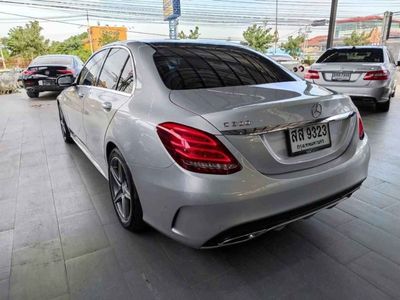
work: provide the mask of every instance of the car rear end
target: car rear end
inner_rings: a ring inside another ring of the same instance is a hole
[[[69,74],[75,76],[77,72],[75,68],[75,64],[74,60],[72,56],[54,55],[49,55],[47,56],[41,56],[32,61],[28,68],[22,72],[22,82],[25,89],[28,90],[37,92],[50,91],[60,91],[64,89],[61,87],[57,84],[57,79],[59,76]]]
[[[305,75],[305,79],[334,91],[348,95],[356,102],[364,102],[375,103],[388,101],[392,92],[392,75],[386,64],[384,50],[382,47],[343,47],[339,48],[328,49],[310,68]]]
[[[142,202],[145,220],[164,233],[193,247],[212,248],[243,242],[266,232],[315,213],[321,209],[333,206],[356,190],[367,176],[369,149],[361,118],[349,97],[333,93],[317,86],[295,78],[275,64],[253,52],[236,47],[218,47],[214,45],[174,45],[158,43],[151,46],[155,49],[154,60],[163,83],[170,90],[169,98],[179,112],[173,122],[169,118],[164,121],[150,121],[157,124],[156,131],[162,148],[173,163],[169,167],[160,169],[137,167],[140,174],[135,180]],[[195,125],[186,118],[187,113],[202,117]],[[162,214],[153,207],[159,207],[162,202]]]

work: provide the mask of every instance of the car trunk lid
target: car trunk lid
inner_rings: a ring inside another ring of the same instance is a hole
[[[34,66],[29,66],[27,70],[30,72],[33,77],[41,77],[56,78],[59,76],[66,74],[72,74],[72,71],[68,65],[32,65]]]
[[[348,97],[335,94],[327,90],[303,81],[294,81],[250,86],[226,87],[210,89],[176,90],[171,91],[170,98],[173,103],[201,116],[215,126],[256,169],[265,174],[279,174],[309,168],[326,162],[342,154],[349,144],[353,135],[356,121],[353,115],[353,107]],[[287,128],[311,124],[330,117],[341,116],[348,114],[348,118],[329,122],[331,142],[331,147],[297,156],[290,156],[288,149]],[[319,104],[322,109],[321,114],[315,118],[312,114],[313,104]]]
[[[330,83],[328,84],[333,86],[338,85],[347,85],[351,84],[351,86],[358,87],[368,86],[372,82],[364,79],[365,75],[369,72],[382,70],[382,63],[317,63],[312,66],[312,69],[318,71],[322,80]],[[315,80],[314,83],[320,83],[320,80]]]

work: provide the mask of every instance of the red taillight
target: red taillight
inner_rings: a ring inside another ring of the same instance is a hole
[[[36,71],[30,70],[26,70],[21,73],[24,75],[32,75],[36,73]]]
[[[241,170],[241,165],[223,144],[214,136],[206,132],[187,126],[175,123],[168,122],[157,125],[157,132],[162,142],[173,159],[182,167],[187,170],[200,173],[217,174],[231,174]]]
[[[60,74],[74,74],[74,71],[70,69],[64,69],[62,70],[57,70],[57,73]]]
[[[305,79],[319,79],[320,77],[319,78],[319,73],[318,71],[309,69],[310,70],[307,70],[304,76]]]
[[[365,135],[363,122],[361,117],[359,113],[357,113],[358,125],[358,132],[360,140],[362,140],[363,139]]]
[[[366,80],[388,80],[389,78],[389,72],[386,70],[378,70],[376,71],[368,71],[364,77],[363,79]]]

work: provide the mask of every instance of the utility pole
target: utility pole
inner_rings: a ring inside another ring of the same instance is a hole
[[[179,21],[178,23],[178,18],[174,19],[169,20],[169,38],[172,39],[176,40],[177,38],[177,28]]]
[[[94,50],[93,47],[93,43],[92,38],[90,25],[89,20],[89,16],[88,11],[86,11],[87,21],[87,27],[89,40],[91,52],[93,55]]]
[[[3,68],[4,69],[6,69],[6,65],[5,60],[3,53],[3,47],[4,46],[0,45],[0,51],[2,60]]]
[[[276,0],[276,10],[275,27],[275,39],[274,50],[274,54],[276,54],[278,38],[278,0]]]
[[[333,46],[334,34],[335,30],[336,18],[337,12],[338,0],[331,0],[331,10],[330,15],[328,32],[327,43],[327,49],[332,47]]]

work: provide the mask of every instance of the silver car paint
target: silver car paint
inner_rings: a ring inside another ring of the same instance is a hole
[[[376,46],[370,46],[373,48],[378,48],[383,49],[384,57],[384,63],[315,63],[309,68],[312,70],[318,70],[321,74],[320,79],[312,80],[312,82],[330,89],[350,96],[374,98],[376,102],[383,102],[387,101],[395,90],[397,81],[396,74],[396,65],[389,60],[388,51],[386,47]],[[383,81],[378,80],[370,81],[362,80],[367,71],[380,70],[383,68],[390,72],[390,79]],[[332,73],[335,72],[344,72],[352,72],[350,81],[331,81]],[[350,47],[335,47],[338,49],[344,48],[345,49]],[[360,48],[368,48],[367,46],[363,46]]]
[[[97,95],[89,101],[100,101],[105,99],[114,103],[122,103],[120,107],[111,113],[100,112],[100,103],[93,104],[97,109],[87,112],[87,98],[80,98],[75,95],[81,87],[69,87],[58,98],[70,129],[84,127],[85,132],[79,131],[82,136],[73,136],[80,139],[78,145],[107,179],[107,144],[112,143],[119,148],[130,168],[142,204],[144,220],[163,233],[192,247],[200,247],[208,240],[222,231],[233,226],[286,211],[337,193],[362,181],[367,177],[369,150],[367,139],[359,140],[356,125],[356,115],[346,121],[347,132],[343,138],[349,142],[331,153],[320,151],[297,157],[290,161],[280,159],[282,149],[278,149],[275,154],[268,154],[267,148],[253,157],[250,148],[259,149],[269,141],[266,135],[246,136],[238,143],[233,136],[222,135],[224,121],[251,119],[252,127],[311,121],[310,109],[313,103],[322,103],[325,117],[357,110],[348,97],[334,94],[326,90],[297,79],[296,81],[262,86],[221,88],[229,97],[220,97],[221,90],[171,91],[164,86],[152,59],[154,49],[143,42],[129,42],[118,45],[130,51],[135,62],[136,74],[135,90],[128,99],[119,93],[91,87]],[[242,171],[229,175],[211,175],[194,173],[183,169],[174,162],[162,144],[156,132],[156,125],[168,121],[177,122],[203,130],[215,135],[222,141],[243,166]],[[206,95],[210,100],[203,106],[196,106],[194,99]],[[76,115],[83,103],[82,120]],[[228,101],[225,108],[220,102],[224,99]],[[276,95],[282,100],[273,101]],[[91,139],[91,146],[86,143]],[[73,122],[83,124],[77,126]],[[247,142],[249,147],[243,147]]]

